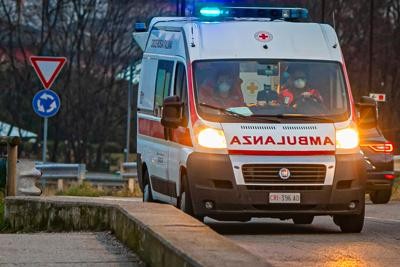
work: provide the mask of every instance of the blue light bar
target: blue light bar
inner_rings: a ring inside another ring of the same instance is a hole
[[[214,5],[208,5],[201,5],[196,7],[196,15],[201,18],[208,19],[216,19],[239,18],[268,18],[272,20],[301,21],[309,21],[309,14],[307,9],[303,8],[286,8],[246,7],[242,7]]]
[[[147,30],[146,25],[144,22],[136,22],[134,26],[136,32],[145,32]]]
[[[217,17],[221,15],[222,14],[222,10],[220,8],[216,7],[204,7],[200,9],[200,15],[207,17]]]

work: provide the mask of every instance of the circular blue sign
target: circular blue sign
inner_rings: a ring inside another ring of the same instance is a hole
[[[59,96],[53,91],[49,89],[45,89],[47,90],[42,90],[37,93],[36,94],[33,99],[32,104],[34,110],[36,114],[44,118],[48,118],[54,116],[59,111],[61,103],[60,100]]]

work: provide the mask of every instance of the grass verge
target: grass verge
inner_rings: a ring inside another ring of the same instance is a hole
[[[60,191],[56,192],[56,195],[61,196],[73,196],[96,197],[106,196],[123,197],[140,197],[141,193],[139,187],[135,185],[135,189],[133,193],[130,192],[126,189],[121,190],[117,191],[111,190],[104,190],[98,189],[94,187],[89,183],[88,182],[84,182],[84,183],[78,185],[74,185],[70,186],[67,190],[63,191]]]

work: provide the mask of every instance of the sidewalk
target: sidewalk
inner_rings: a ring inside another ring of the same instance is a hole
[[[137,256],[124,246],[110,234],[105,232],[100,232],[96,233],[49,233],[27,234],[0,234],[0,266],[94,266],[123,266],[144,267],[145,265],[141,262]]]

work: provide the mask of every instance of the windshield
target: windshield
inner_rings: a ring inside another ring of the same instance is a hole
[[[272,117],[285,118],[285,117],[306,119],[315,118],[320,118],[335,121],[348,119],[349,115],[349,101],[340,64],[336,62],[316,61],[269,60],[221,60],[217,61],[199,61],[194,64],[195,83],[198,109],[201,115],[213,120],[221,120],[221,117],[229,117],[233,114],[237,114],[243,117],[265,118]]]

